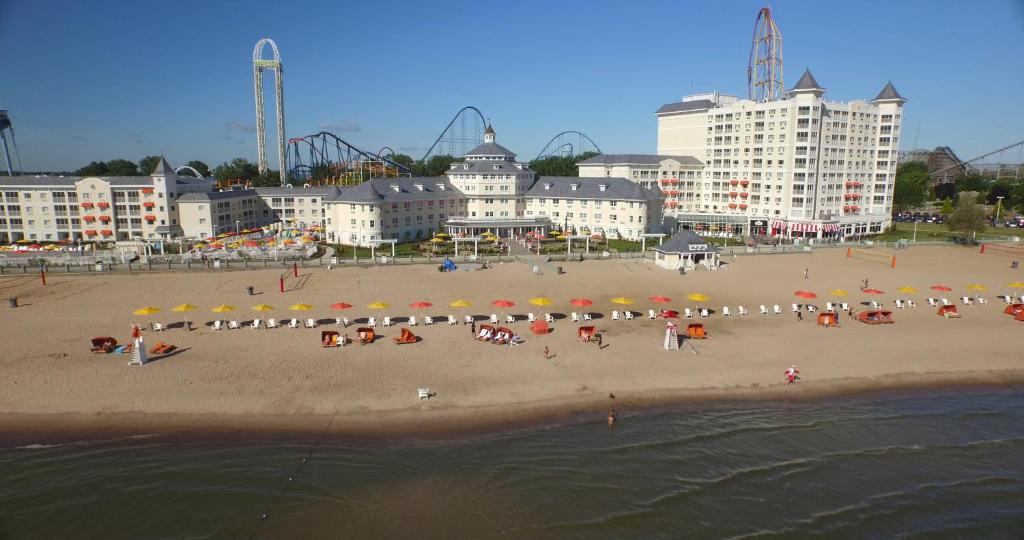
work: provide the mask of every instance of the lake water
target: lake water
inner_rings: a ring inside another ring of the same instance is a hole
[[[316,437],[264,440],[150,435],[110,440],[3,444],[0,456],[0,538],[588,538],[1024,538],[1024,393],[1004,389],[834,400],[822,403],[748,405],[622,413],[619,424],[610,430],[602,421],[448,440],[326,440],[312,450]]]

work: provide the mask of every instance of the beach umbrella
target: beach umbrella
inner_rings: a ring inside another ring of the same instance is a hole
[[[170,309],[174,312],[186,313],[197,309],[197,306],[185,303],[186,304],[181,304]],[[187,329],[191,330],[189,320],[187,315],[184,316]]]
[[[686,296],[689,299],[698,302],[705,302],[710,300],[710,297],[708,295],[701,293],[692,293]]]
[[[575,306],[582,307],[586,307],[592,305],[593,301],[586,298],[578,297],[570,300],[570,304]]]
[[[343,310],[348,309],[353,307],[353,305],[342,302],[338,302],[331,305],[330,306],[331,309],[336,310]]]
[[[491,302],[493,306],[504,308],[509,308],[514,306],[514,302],[504,299],[499,299]]]
[[[817,298],[818,295],[809,291],[799,290],[794,292],[795,296],[806,299],[810,299]]]
[[[965,287],[970,290],[981,291],[987,290],[987,288],[983,285],[977,283],[971,284],[970,284]]]
[[[1024,282],[1016,281],[1009,283],[1005,286],[1012,288],[1024,288]]]
[[[831,291],[830,292],[831,295],[840,297],[844,297],[848,296],[848,292],[842,289],[835,289]]]
[[[670,298],[658,295],[660,296],[655,296],[649,297],[649,301],[656,303],[667,303],[671,302],[671,298]]]
[[[147,307],[140,308],[133,311],[133,314],[138,315],[150,315],[161,312],[160,308],[149,306],[145,306]]]
[[[423,309],[428,308],[433,306],[432,302],[422,301],[418,301],[413,303],[409,304],[409,307],[417,309]]]
[[[313,309],[313,306],[308,304],[302,303],[298,303],[288,307],[289,310],[298,311],[309,311]]]
[[[612,298],[610,302],[621,305],[630,305],[634,303],[634,300],[628,297],[620,296],[621,297]]]
[[[949,292],[953,290],[949,287],[942,285],[934,285],[929,288],[936,291]]]
[[[215,313],[226,313],[234,310],[235,307],[228,305],[223,304],[210,310]]]
[[[918,292],[914,287],[909,286],[905,286],[898,289],[901,292],[909,294],[914,294]]]
[[[457,299],[449,304],[450,307],[457,308],[466,308],[471,306],[471,303],[463,299]]]
[[[251,309],[255,311],[262,312],[270,311],[274,309],[273,307],[267,304],[263,303],[257,305],[252,307]]]
[[[550,298],[544,297],[534,297],[529,300],[529,304],[530,303],[537,306],[546,306],[551,304],[554,302]]]
[[[379,300],[366,306],[367,308],[379,311],[378,312],[378,317],[382,317],[381,310],[386,309],[391,305]]]
[[[883,291],[871,288],[873,289],[866,289],[862,290],[863,293],[868,294],[875,295],[879,295],[884,294],[884,291]]]

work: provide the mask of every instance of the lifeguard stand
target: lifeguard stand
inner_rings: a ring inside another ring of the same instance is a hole
[[[669,321],[666,325],[664,347],[667,350],[678,350],[679,345],[677,329],[677,325]]]

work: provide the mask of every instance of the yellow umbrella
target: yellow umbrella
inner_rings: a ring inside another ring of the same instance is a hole
[[[1024,282],[1016,281],[1009,283],[1006,285],[1011,288],[1024,288]]]
[[[621,297],[611,298],[611,302],[622,305],[630,305],[634,303],[633,299],[627,297],[619,296]]]
[[[686,296],[688,299],[699,302],[705,302],[711,299],[710,297],[704,294],[700,293],[692,293]]]
[[[264,303],[260,304],[252,307],[251,309],[255,311],[265,312],[266,311],[270,311],[274,309],[273,307]]]
[[[197,306],[185,303],[174,307],[170,311],[184,313],[198,309]],[[190,322],[187,315],[183,318],[185,318],[185,323],[186,329],[191,330]]]
[[[445,241],[439,238],[435,237],[428,241],[435,244],[441,243],[444,243]]]
[[[983,285],[976,283],[972,284],[970,284],[965,287],[970,290],[981,291],[988,289]]]
[[[385,303],[381,301],[377,301],[368,305],[367,304],[367,308],[378,310],[386,309],[386,308],[390,307],[390,304]]]
[[[536,297],[529,300],[529,303],[539,306],[544,306],[549,305],[553,302],[550,298],[542,297]]]
[[[145,306],[147,307],[140,308],[134,311],[133,310],[133,314],[138,315],[150,315],[161,312],[159,308],[150,306]]]
[[[909,286],[905,286],[898,289],[900,291],[909,294],[914,294],[918,292],[914,287]]]
[[[216,307],[210,310],[215,313],[226,313],[234,310],[234,307],[229,305],[225,305],[221,305]]]
[[[290,310],[299,311],[309,311],[313,309],[312,305],[302,303],[298,303],[293,305],[289,307]]]
[[[830,294],[834,296],[838,296],[843,297],[848,296],[848,292],[844,290],[840,289],[837,289],[830,291]]]
[[[465,308],[470,307],[471,303],[463,299],[459,299],[450,303],[449,306],[455,308]]]

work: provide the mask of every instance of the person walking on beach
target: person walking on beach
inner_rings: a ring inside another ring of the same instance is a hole
[[[595,335],[599,349],[602,348],[603,339],[602,334],[599,333],[595,334]]]
[[[805,279],[809,278],[809,269],[807,268],[805,268],[804,273],[804,277]]]
[[[471,334],[475,336],[476,334],[476,328],[475,319],[471,321]]]
[[[607,418],[607,422],[609,427],[613,427],[616,422],[617,418],[617,414],[615,413],[614,409],[611,409],[608,414]]]
[[[799,311],[796,311],[796,316],[798,320],[798,321],[802,321],[803,319],[801,310],[797,310]]]
[[[787,379],[787,386],[795,383],[798,378],[799,371],[794,364],[784,372]]]
[[[544,348],[544,359],[546,360],[550,359],[550,353],[549,348],[550,347],[546,346]]]
[[[867,289],[869,285],[869,281],[866,277],[863,281],[862,285],[861,290],[863,290]]]

